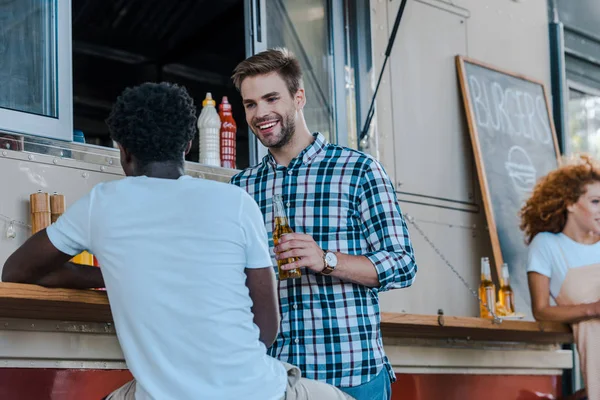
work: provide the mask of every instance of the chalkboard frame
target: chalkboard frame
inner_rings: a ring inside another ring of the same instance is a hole
[[[549,99],[547,87],[542,81],[528,77],[524,75],[506,70],[463,55],[457,55],[455,58],[465,112],[477,169],[477,173],[482,193],[485,213],[492,246],[495,270],[498,282],[501,282],[501,267],[504,261],[502,250],[500,243],[489,186],[481,149],[475,114],[467,81],[467,75],[465,63],[469,63],[495,72],[501,74],[526,81],[540,86],[544,95],[544,99],[555,151],[557,165],[561,166],[561,155],[556,132]]]

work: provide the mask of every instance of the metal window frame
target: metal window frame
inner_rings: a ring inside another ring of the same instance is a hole
[[[329,0],[327,4],[329,8],[329,25],[330,57],[332,61],[332,77],[334,109],[333,134],[334,142],[346,146],[348,142],[348,134],[346,114],[345,72],[346,49],[345,45],[346,37],[344,23],[344,0]],[[245,0],[245,6],[246,57],[268,49],[267,37],[268,21],[266,14],[267,0]],[[249,157],[250,165],[257,165],[267,153],[267,148],[262,145],[251,131],[249,131]]]
[[[588,95],[596,96],[600,97],[600,89],[596,88],[590,86],[576,81],[571,79],[567,79],[567,89],[570,90],[572,89],[581,93]],[[569,98],[566,99],[569,100]]]
[[[551,72],[551,83],[552,97],[553,117],[559,142],[560,149],[563,154],[566,152],[568,129],[568,114],[567,110],[568,94],[568,86],[566,83],[566,65],[565,54],[564,31],[564,26],[558,19],[558,15],[555,8],[553,21],[549,23],[550,66]]]
[[[358,137],[364,125],[370,104],[369,105],[373,90],[371,86],[371,82],[373,70],[373,59],[371,39],[370,0],[346,0],[345,9],[351,3],[355,8],[355,20],[343,21],[348,25],[352,25],[356,33],[344,32],[346,40],[350,42],[350,48],[346,47],[346,58],[354,70],[354,77],[355,92],[353,101],[355,102],[356,116],[355,126]],[[357,144],[357,148],[360,149],[360,139]]]
[[[334,130],[333,135],[337,144],[348,147],[347,105],[346,101],[345,78],[346,50],[346,36],[344,16],[344,0],[329,0],[330,18],[329,17],[330,33],[330,56],[332,59],[333,97],[334,121],[333,126]]]
[[[266,16],[266,0],[245,0],[244,4],[245,10],[246,47],[246,56],[249,57],[267,49],[267,44],[266,35],[268,23]],[[250,128],[248,128],[249,158],[249,162],[250,166],[257,165],[267,153],[267,149],[256,137]]]
[[[570,91],[573,90],[581,93],[585,95],[600,97],[600,89],[595,88],[579,82],[567,78],[566,83],[566,90],[565,101],[567,105],[570,100]],[[571,149],[569,143],[569,131],[565,131],[562,139],[563,143],[563,154],[571,154]],[[569,125],[569,117],[568,108],[565,108],[564,117],[565,123],[568,128]]]
[[[0,108],[0,131],[39,136],[67,141],[71,141],[73,132],[73,101],[72,78],[72,45],[71,22],[71,0],[53,0],[55,5],[55,14],[52,21],[55,29],[56,72],[58,109],[57,118],[33,114],[4,108]]]

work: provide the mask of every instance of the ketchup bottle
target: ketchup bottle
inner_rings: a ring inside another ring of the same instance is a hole
[[[236,138],[237,126],[232,114],[232,107],[228,100],[227,96],[223,96],[221,104],[219,106],[219,115],[221,120],[220,137],[220,151],[221,167],[236,169]]]

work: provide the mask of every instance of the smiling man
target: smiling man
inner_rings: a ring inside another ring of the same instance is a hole
[[[253,56],[239,64],[234,71],[233,79],[242,96],[248,124],[256,136],[270,151],[258,165],[247,169],[232,178],[232,183],[241,187],[254,197],[263,214],[275,258],[282,259],[296,257],[299,261],[286,265],[284,269],[304,268],[302,278],[279,282],[281,322],[278,337],[268,351],[272,356],[298,366],[306,377],[323,381],[336,386],[357,399],[390,399],[394,373],[384,353],[380,329],[379,292],[412,285],[417,269],[409,236],[391,181],[378,161],[364,153],[328,143],[321,133],[311,133],[304,118],[303,109],[307,101],[298,60],[287,49],[271,49]],[[273,249],[272,232],[273,219],[272,200],[274,194],[281,194],[287,206],[291,226],[295,233],[284,236],[277,247]]]

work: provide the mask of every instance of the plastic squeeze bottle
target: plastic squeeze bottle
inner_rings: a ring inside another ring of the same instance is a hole
[[[219,106],[219,115],[221,120],[220,137],[220,150],[221,166],[225,168],[229,168],[236,169],[236,138],[237,126],[232,114],[232,107],[228,100],[227,96],[224,96],[220,105]]]
[[[221,121],[216,109],[216,103],[212,98],[212,94],[208,92],[202,104],[203,107],[197,123],[199,134],[199,163],[211,166],[220,167],[220,135]]]

